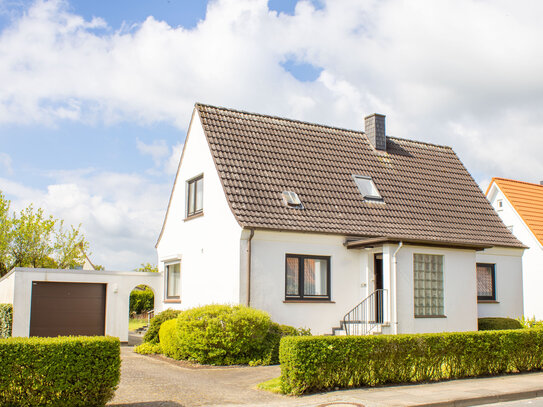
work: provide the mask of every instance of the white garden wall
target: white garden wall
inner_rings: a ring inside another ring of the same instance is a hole
[[[161,304],[161,309],[171,308],[184,309],[204,304],[215,303],[240,303],[240,241],[242,230],[230,210],[209,149],[198,114],[194,111],[184,148],[174,186],[163,232],[157,245],[159,271],[164,271],[165,262],[181,260],[181,301],[167,301]],[[203,187],[203,215],[186,221],[186,181],[201,174],[204,178]],[[163,281],[162,290],[166,287]]]
[[[15,276],[12,272],[7,274],[0,279],[0,304],[13,304],[13,303]]]

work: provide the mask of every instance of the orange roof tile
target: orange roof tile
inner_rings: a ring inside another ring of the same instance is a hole
[[[494,183],[497,185],[532,232],[538,241],[543,245],[543,185],[501,178],[493,178],[491,184]]]

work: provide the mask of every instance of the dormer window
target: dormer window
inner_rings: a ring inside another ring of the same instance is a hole
[[[380,194],[376,186],[371,177],[367,176],[359,175],[353,175],[354,180],[360,192],[365,200],[372,201],[382,201],[383,199]]]
[[[300,199],[296,193],[291,191],[283,191],[282,194],[283,200],[285,204],[287,207],[296,208],[303,208],[303,206]]]

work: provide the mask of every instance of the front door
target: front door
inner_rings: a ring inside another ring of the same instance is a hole
[[[376,291],[373,305],[374,309],[375,323],[382,323],[383,321],[383,262],[383,257],[382,253],[374,254],[374,291]]]

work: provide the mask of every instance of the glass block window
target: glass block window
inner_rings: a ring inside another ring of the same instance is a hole
[[[414,310],[415,316],[444,316],[444,300],[443,277],[443,255],[414,254]]]
[[[478,300],[496,300],[495,279],[495,264],[485,264],[477,263],[477,290]]]
[[[286,268],[285,299],[314,300],[330,300],[330,257],[326,256],[316,256],[304,255],[286,254]]]

